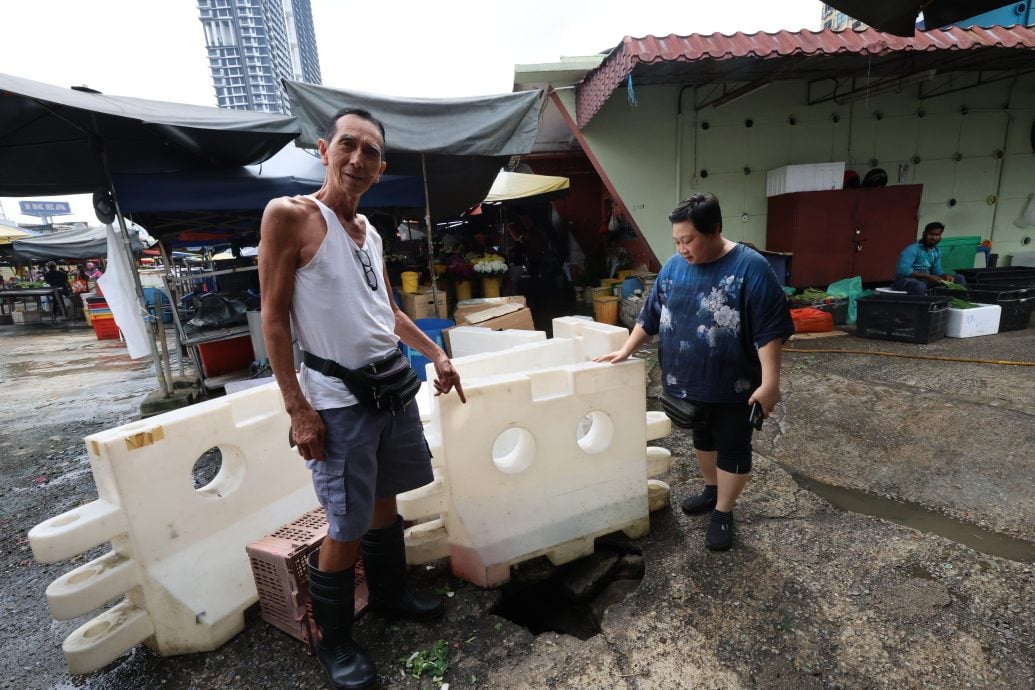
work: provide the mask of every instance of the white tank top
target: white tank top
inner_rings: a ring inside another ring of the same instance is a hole
[[[327,227],[326,237],[310,262],[296,271],[291,316],[301,349],[352,369],[384,357],[398,346],[398,337],[394,334],[395,319],[384,283],[382,243],[380,236],[363,215],[357,215],[357,220],[366,230],[363,248],[369,257],[377,287],[372,291],[358,252],[360,248],[347,233],[334,212],[317,199],[308,196],[320,209]],[[344,407],[356,404],[356,399],[341,380],[306,368],[303,363],[299,378],[305,397],[316,410]]]

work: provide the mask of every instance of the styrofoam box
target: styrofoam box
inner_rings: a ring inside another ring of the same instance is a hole
[[[767,196],[774,196],[794,192],[832,190],[842,189],[843,185],[845,166],[844,162],[791,165],[781,167],[767,172]]]
[[[963,338],[994,334],[998,333],[1002,308],[998,305],[981,305],[975,308],[963,309],[949,308],[946,330],[946,337]]]
[[[1035,267],[1035,252],[1029,251],[1027,252],[1019,252],[1012,255],[1010,266],[1014,266]]]

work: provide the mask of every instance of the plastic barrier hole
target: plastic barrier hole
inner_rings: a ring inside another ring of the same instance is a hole
[[[216,446],[205,451],[194,464],[192,471],[193,485],[196,490],[204,487],[211,483],[218,474],[222,466],[222,455],[221,450]]]
[[[526,470],[531,464],[535,456],[536,450],[535,440],[531,433],[525,429],[518,427],[513,427],[505,430],[495,440],[492,451],[493,461],[497,468],[506,474],[517,474]]]
[[[612,444],[614,437],[614,424],[612,418],[603,411],[593,411],[581,418],[576,428],[576,435],[577,443],[583,451],[589,454],[598,454],[607,450]]]
[[[50,526],[51,528],[61,527],[72,523],[80,519],[79,513],[68,514],[51,521]]]
[[[77,584],[94,577],[99,573],[98,569],[93,568],[76,573],[68,578],[68,584]]]
[[[98,637],[108,632],[112,627],[112,623],[109,621],[102,621],[92,625],[86,629],[83,635],[86,639],[90,639]]]
[[[245,466],[243,453],[235,446],[224,447],[213,447],[203,452],[195,462],[192,471],[192,484],[197,493],[208,498],[223,498],[239,487],[243,481]]]

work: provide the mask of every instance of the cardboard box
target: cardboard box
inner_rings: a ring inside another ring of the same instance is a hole
[[[457,325],[469,325],[480,326],[496,330],[512,329],[535,330],[530,309],[519,304],[514,303],[497,306],[455,318]]]
[[[453,314],[456,324],[453,328],[459,328],[463,326],[479,326],[497,331],[513,330],[534,331],[536,326],[532,321],[532,310],[522,304],[514,303],[512,304],[505,304],[467,314],[462,321]],[[449,332],[452,328],[448,328],[442,331],[442,337],[447,355],[453,358],[452,344],[449,340]]]
[[[503,305],[516,304],[522,307],[526,306],[525,296],[520,295],[506,296],[507,297],[473,299],[460,301],[456,306],[453,320],[459,325],[466,323],[465,319],[470,315],[475,313]]]
[[[445,290],[440,288],[437,295],[437,314],[435,309],[436,305],[430,286],[420,286],[417,293],[400,293],[400,307],[411,319],[426,318],[448,318],[448,304]]]

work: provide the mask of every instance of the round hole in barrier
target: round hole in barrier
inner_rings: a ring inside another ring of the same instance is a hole
[[[511,427],[502,432],[495,440],[492,450],[493,461],[497,468],[506,474],[517,474],[526,470],[531,464],[535,456],[536,450],[535,440],[531,433],[525,429],[518,427]]]
[[[113,626],[112,622],[108,621],[100,621],[90,626],[84,631],[83,636],[88,639],[96,638],[108,632]]]
[[[576,430],[577,443],[583,451],[589,454],[598,454],[607,450],[612,444],[614,437],[614,424],[612,419],[607,413],[600,411],[592,411],[579,420]]]
[[[245,466],[243,454],[239,449],[233,446],[220,447],[216,446],[204,451],[195,462],[192,468],[192,479],[193,487],[198,494],[211,498],[222,498],[238,488],[243,481]]]

